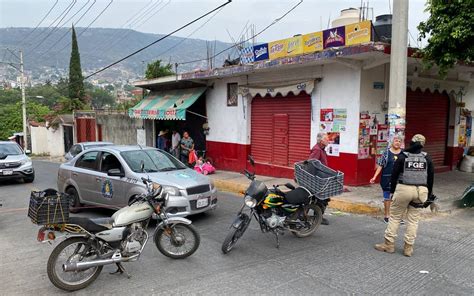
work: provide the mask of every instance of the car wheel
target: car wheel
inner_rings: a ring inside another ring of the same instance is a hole
[[[33,172],[33,174],[27,177],[23,178],[24,182],[27,183],[31,183],[33,182],[35,178],[35,174]]]
[[[78,194],[75,188],[73,187],[71,187],[66,190],[66,194],[68,194],[70,199],[69,202],[69,212],[74,213],[76,213],[80,211],[80,207],[81,205],[80,203]]]

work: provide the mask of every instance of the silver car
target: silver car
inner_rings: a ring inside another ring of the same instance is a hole
[[[83,151],[92,148],[106,146],[114,145],[113,143],[109,142],[96,141],[94,142],[84,142],[78,143],[73,145],[65,155],[65,160],[68,161],[72,159],[77,155]]]
[[[23,179],[27,183],[33,182],[35,178],[35,174],[31,159],[27,156],[25,152],[17,143],[9,141],[0,141],[0,180],[7,179]],[[26,152],[30,153],[28,150]]]
[[[147,192],[141,177],[149,178],[163,186],[169,197],[168,204],[168,211],[169,215],[184,216],[204,212],[215,208],[217,204],[217,192],[211,179],[194,171],[166,152],[154,148],[135,146],[105,146],[86,150],[70,161],[61,165],[59,169],[57,183],[59,191],[65,192],[71,196],[70,210],[75,213],[84,204],[117,209],[127,205],[139,194]]]

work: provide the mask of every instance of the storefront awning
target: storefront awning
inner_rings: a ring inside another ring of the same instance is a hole
[[[171,90],[153,92],[135,106],[129,109],[129,115],[131,118],[146,119],[175,120],[186,120],[186,109],[192,105],[205,91],[207,87],[198,87],[200,88],[195,88]]]
[[[259,86],[251,85],[253,86],[247,85],[239,86],[239,91],[243,96],[250,95],[251,97],[255,97],[258,94],[262,96],[271,95],[269,96],[274,97],[278,94],[283,96],[287,96],[290,92],[296,95],[303,91],[304,91],[308,94],[311,94],[314,88],[315,84],[314,79],[309,81],[297,82],[285,84],[273,85],[265,85]]]

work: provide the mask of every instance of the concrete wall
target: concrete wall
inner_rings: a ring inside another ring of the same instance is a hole
[[[66,152],[64,149],[64,129],[61,124],[57,129],[42,127],[30,127],[31,132],[31,136],[32,154],[47,154],[52,157],[60,157],[64,156]]]
[[[143,127],[143,120],[139,119],[135,119],[129,118],[129,116],[125,114],[98,114],[96,118],[97,124],[102,125],[102,133],[103,141],[107,141],[112,142],[119,145],[137,145],[137,129]]]

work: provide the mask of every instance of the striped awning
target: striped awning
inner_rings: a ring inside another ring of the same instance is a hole
[[[192,105],[205,91],[206,87],[197,88],[179,89],[153,92],[135,106],[129,109],[128,113],[130,118],[147,119],[174,120],[186,120],[186,109]]]

